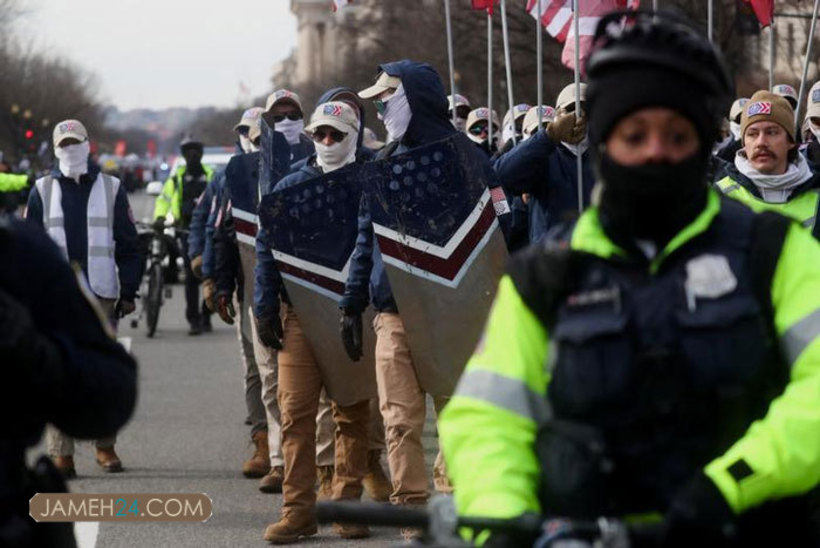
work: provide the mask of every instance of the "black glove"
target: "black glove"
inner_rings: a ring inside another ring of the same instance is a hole
[[[662,537],[660,547],[731,546],[737,537],[735,517],[720,491],[710,479],[702,473],[699,474],[683,488],[673,500],[664,518]]]
[[[153,223],[153,227],[156,232],[163,232],[165,227],[165,219],[164,217],[160,217],[155,219]]]
[[[35,380],[44,381],[41,377],[44,373],[53,375],[62,364],[59,352],[50,341],[39,333],[35,326],[28,309],[6,292],[0,289],[0,355],[4,364],[4,379],[2,385],[10,392],[0,391],[0,400],[10,400],[6,395],[24,393]]]
[[[132,313],[136,310],[136,306],[134,300],[130,300],[120,299],[116,305],[116,318],[122,318]]]
[[[350,359],[355,362],[360,360],[363,354],[362,349],[362,318],[361,314],[345,312],[340,320],[341,328],[341,337],[346,352]]]
[[[276,350],[281,350],[283,347],[282,338],[283,340],[283,329],[281,320],[277,314],[269,317],[255,317],[255,321],[257,330],[257,338],[263,345]]]

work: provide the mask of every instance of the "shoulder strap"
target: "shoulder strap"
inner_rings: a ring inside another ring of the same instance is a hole
[[[768,325],[774,331],[774,310],[771,298],[771,287],[785,238],[792,221],[788,218],[773,212],[764,212],[754,216],[752,227],[750,254],[750,270],[752,274],[753,290],[767,318]]]

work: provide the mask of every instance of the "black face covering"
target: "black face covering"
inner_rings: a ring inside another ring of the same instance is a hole
[[[204,152],[200,149],[195,147],[187,147],[182,150],[182,155],[185,160],[188,167],[187,172],[195,175],[203,172],[201,161]]]
[[[603,227],[614,242],[633,248],[636,240],[648,240],[654,242],[658,249],[662,249],[673,237],[695,219],[705,206],[707,193],[706,174],[708,159],[698,153],[679,163],[649,164],[628,167],[614,162],[604,151],[600,158],[600,174],[603,184],[599,210]]]

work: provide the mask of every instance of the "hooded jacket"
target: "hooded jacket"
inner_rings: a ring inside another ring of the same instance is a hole
[[[532,196],[528,204],[530,210],[529,223],[530,244],[539,241],[552,227],[578,217],[577,157],[565,147],[555,144],[542,129],[530,138],[499,158],[494,165],[502,185],[509,194],[516,196],[528,193]],[[585,205],[589,205],[595,180],[590,159],[590,152],[586,151],[582,156],[583,198]]]
[[[406,94],[412,115],[406,132],[400,140],[389,143],[378,154],[376,159],[385,159],[448,137],[457,133],[448,116],[448,102],[441,79],[433,67],[428,64],[405,60],[380,65],[380,70],[400,78]],[[363,199],[359,217],[359,232],[344,295],[340,302],[340,308],[351,313],[361,313],[371,301],[377,312],[398,312],[378,247],[374,245],[373,230],[367,201]],[[487,156],[476,147],[475,162],[488,163]]]

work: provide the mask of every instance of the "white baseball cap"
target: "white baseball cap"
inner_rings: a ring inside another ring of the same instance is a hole
[[[575,84],[571,83],[564,88],[560,92],[556,101],[555,109],[560,110],[575,102]],[[580,101],[584,103],[586,94],[586,83],[580,83]]]
[[[318,105],[311,117],[311,122],[304,130],[311,133],[321,126],[329,126],[345,133],[358,132],[359,128],[359,119],[357,114],[349,104],[341,101],[332,101]]]
[[[252,107],[245,110],[242,115],[239,123],[236,124],[233,129],[235,131],[244,126],[250,129],[254,124],[259,122],[258,121],[264,111],[263,107]]]
[[[282,101],[289,101],[296,105],[301,112],[303,109],[299,96],[295,93],[286,89],[281,89],[275,91],[268,96],[266,101],[265,112],[270,112],[274,105]]]
[[[467,130],[479,121],[485,121],[490,119],[490,110],[486,107],[481,107],[471,111],[467,117],[466,128]],[[493,109],[492,114],[492,122],[496,132],[499,127],[500,127],[497,114]]]
[[[807,96],[807,111],[806,116],[810,117],[820,117],[820,81],[817,81],[810,89]]]
[[[59,147],[63,140],[71,138],[81,142],[89,139],[86,128],[80,121],[73,119],[69,119],[58,123],[55,127],[53,133],[53,143],[55,147]]]
[[[468,99],[464,96],[459,94],[453,95],[448,95],[448,110],[452,110],[453,108],[457,108],[463,106],[470,108],[472,107]]]
[[[787,84],[777,84],[772,87],[772,92],[785,98],[791,103],[793,110],[797,105],[797,91],[791,86]]]
[[[363,90],[358,93],[359,97],[363,99],[371,99],[390,89],[397,89],[401,83],[401,79],[398,77],[389,75],[387,72],[382,71],[377,78],[375,84]]]
[[[538,126],[539,110],[542,117],[542,123],[551,123],[554,119],[555,115],[555,111],[552,106],[543,105],[541,106],[535,106],[530,108],[525,115],[522,128],[522,132],[525,134],[532,134],[537,130]]]
[[[743,110],[744,105],[750,100],[747,98],[737,98],[733,103],[730,109],[729,121],[739,123]]]

